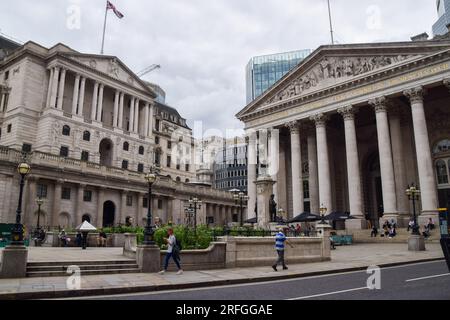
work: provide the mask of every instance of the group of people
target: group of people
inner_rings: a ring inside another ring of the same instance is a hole
[[[69,238],[65,230],[66,229],[62,229],[58,236],[59,239],[62,247],[68,247],[71,241],[71,238]],[[97,240],[97,246],[100,247],[106,247],[107,245],[107,237],[106,233],[102,230],[98,233]],[[82,232],[77,232],[75,239],[75,243],[77,247],[82,247],[83,237],[81,233]]]

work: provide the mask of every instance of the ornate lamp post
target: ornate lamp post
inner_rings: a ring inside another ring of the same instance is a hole
[[[144,242],[143,240],[144,245],[154,245],[155,243],[153,239],[154,232],[154,228],[152,225],[152,215],[151,206],[152,200],[152,185],[156,182],[157,178],[157,174],[153,172],[155,171],[153,167],[150,169],[150,173],[146,174],[145,178],[148,183],[148,202],[147,223],[145,228],[144,237]]]
[[[240,225],[242,228],[243,224],[243,209],[244,203],[248,201],[249,199],[249,197],[243,192],[241,192],[237,193],[237,192],[233,194],[233,198],[234,198],[236,204],[239,204],[240,208]]]
[[[412,201],[413,205],[413,213],[414,225],[412,229],[412,234],[415,235],[419,235],[420,237],[419,227],[417,223],[416,208],[416,201],[419,201],[421,192],[420,190],[416,188],[414,184],[413,183],[410,187],[408,184],[408,188],[406,191],[406,196],[407,194],[409,200]]]
[[[23,190],[25,183],[25,178],[27,174],[31,171],[31,167],[25,162],[20,163],[17,169],[20,175],[21,175],[20,188],[19,196],[18,205],[16,212],[16,222],[14,226],[11,231],[12,237],[11,245],[24,246],[23,233],[23,225],[21,224],[22,202],[23,194]]]
[[[200,211],[201,207],[202,201],[196,197],[192,197],[194,198],[190,198],[189,203],[189,208],[192,209],[193,209],[194,217],[194,230],[196,233],[197,221],[197,209],[199,209]]]
[[[40,229],[40,219],[41,211],[41,207],[44,203],[44,200],[40,197],[39,196],[36,200],[36,204],[38,205],[38,210],[37,225],[36,230],[39,231]]]
[[[327,224],[327,222],[325,220],[325,215],[328,209],[322,204],[319,210],[320,210],[321,218],[320,224]]]

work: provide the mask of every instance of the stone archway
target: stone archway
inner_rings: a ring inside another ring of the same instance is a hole
[[[106,201],[103,206],[103,227],[110,227],[114,226],[115,220],[115,212],[116,208],[115,204],[111,201]]]
[[[113,144],[111,140],[106,138],[101,141],[99,146],[100,160],[100,164],[106,166],[112,166],[113,160]]]

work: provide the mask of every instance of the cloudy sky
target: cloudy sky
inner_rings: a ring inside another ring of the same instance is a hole
[[[110,0],[126,17],[120,21],[110,12],[105,49],[105,54],[116,55],[136,73],[153,63],[163,66],[143,79],[160,84],[167,93],[167,103],[177,108],[192,126],[195,120],[204,122],[204,129],[215,128],[222,130],[243,127],[234,115],[245,106],[245,67],[251,56],[308,48],[313,49],[330,42],[327,6],[327,0]],[[87,53],[99,53],[106,0],[3,0],[0,12],[0,32],[22,41],[32,40],[47,47],[62,42],[79,51]],[[431,27],[437,16],[434,0],[331,0],[335,36],[338,43],[350,43],[409,40],[411,36],[426,31],[431,35]],[[79,27],[71,14],[74,5],[81,10]]]

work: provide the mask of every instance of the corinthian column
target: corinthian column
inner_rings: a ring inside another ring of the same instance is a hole
[[[62,110],[63,108],[64,91],[65,87],[66,69],[63,68],[61,74],[61,78],[60,80],[58,92],[58,96],[57,109]]]
[[[293,215],[294,217],[304,212],[304,195],[303,190],[302,167],[301,145],[300,138],[300,129],[299,124],[296,120],[287,124],[291,134],[291,154],[292,176],[292,188],[293,192],[292,196],[293,202]]]
[[[248,203],[247,214],[247,219],[253,218],[257,215],[255,213],[255,209],[257,198],[257,193],[256,186],[255,182],[257,178],[256,176],[257,156],[257,145],[256,147],[257,139],[256,132],[251,132],[248,137],[248,151],[247,149],[248,154],[247,159],[248,157],[248,174],[247,176],[248,180],[247,187],[249,199]]]
[[[86,78],[84,77],[82,77],[81,82],[80,93],[78,105],[78,114],[80,117],[84,117],[83,113],[84,109],[85,92],[85,88]]]
[[[97,116],[97,121],[102,122],[103,105],[104,91],[104,85],[102,84],[100,84],[99,95],[98,99]]]
[[[319,196],[320,204],[327,208],[327,213],[333,212],[333,208],[331,186],[331,181],[329,159],[327,136],[326,123],[329,117],[321,113],[311,117],[311,120],[315,122],[316,127],[317,147],[318,169],[319,191]]]
[[[58,86],[60,70],[59,66],[54,68],[53,76],[51,92],[50,99],[50,106],[51,108],[55,108],[56,107],[56,103]]]
[[[307,145],[308,143],[308,157],[309,179],[310,209],[311,213],[319,214],[320,210],[319,196],[318,173],[317,145],[316,139],[315,132],[312,130],[308,130]]]
[[[124,93],[120,93],[119,109],[118,120],[118,128],[121,129],[123,128],[123,121],[124,103],[124,99],[125,95]]]
[[[368,102],[375,108],[377,129],[379,154],[382,183],[382,190],[384,214],[383,220],[388,219],[397,219],[396,193],[394,176],[393,161],[389,128],[387,111],[388,101],[385,97],[380,97]]]
[[[149,126],[149,105],[148,101],[145,105],[144,110],[144,136],[146,137],[148,136]]]
[[[348,187],[350,210],[351,215],[357,219],[345,221],[347,229],[361,229],[365,226],[362,205],[361,180],[357,142],[355,123],[355,110],[353,106],[348,106],[337,110],[342,116],[344,120],[347,164],[348,183]]]
[[[275,196],[275,202],[279,202],[278,187],[278,183],[279,161],[279,130],[273,128],[270,130],[269,151],[269,173],[272,179],[275,183],[273,187],[273,193]]]
[[[404,93],[409,99],[411,104],[416,152],[419,178],[421,194],[422,214],[420,221],[423,224],[427,219],[432,217],[436,224],[438,211],[437,210],[438,206],[436,182],[429,140],[426,118],[425,114],[423,96],[424,92],[422,86],[405,91]]]
[[[129,128],[128,132],[133,132],[134,130],[135,112],[135,99],[133,96],[131,99],[130,107],[130,111]]]
[[[118,127],[118,122],[119,104],[119,96],[120,94],[118,90],[117,89],[115,93],[114,106],[113,122],[113,126],[114,128]]]
[[[77,114],[78,101],[79,97],[80,76],[78,73],[75,78],[74,89],[73,93],[72,110],[72,114],[75,115]]]
[[[137,134],[139,134],[139,113],[140,109],[139,107],[140,103],[140,99],[136,99],[135,104],[135,110],[134,121],[134,125],[133,132]]]
[[[97,82],[95,82],[94,86],[92,104],[91,115],[91,119],[92,121],[96,120],[97,106],[98,97],[98,93],[99,83]]]

